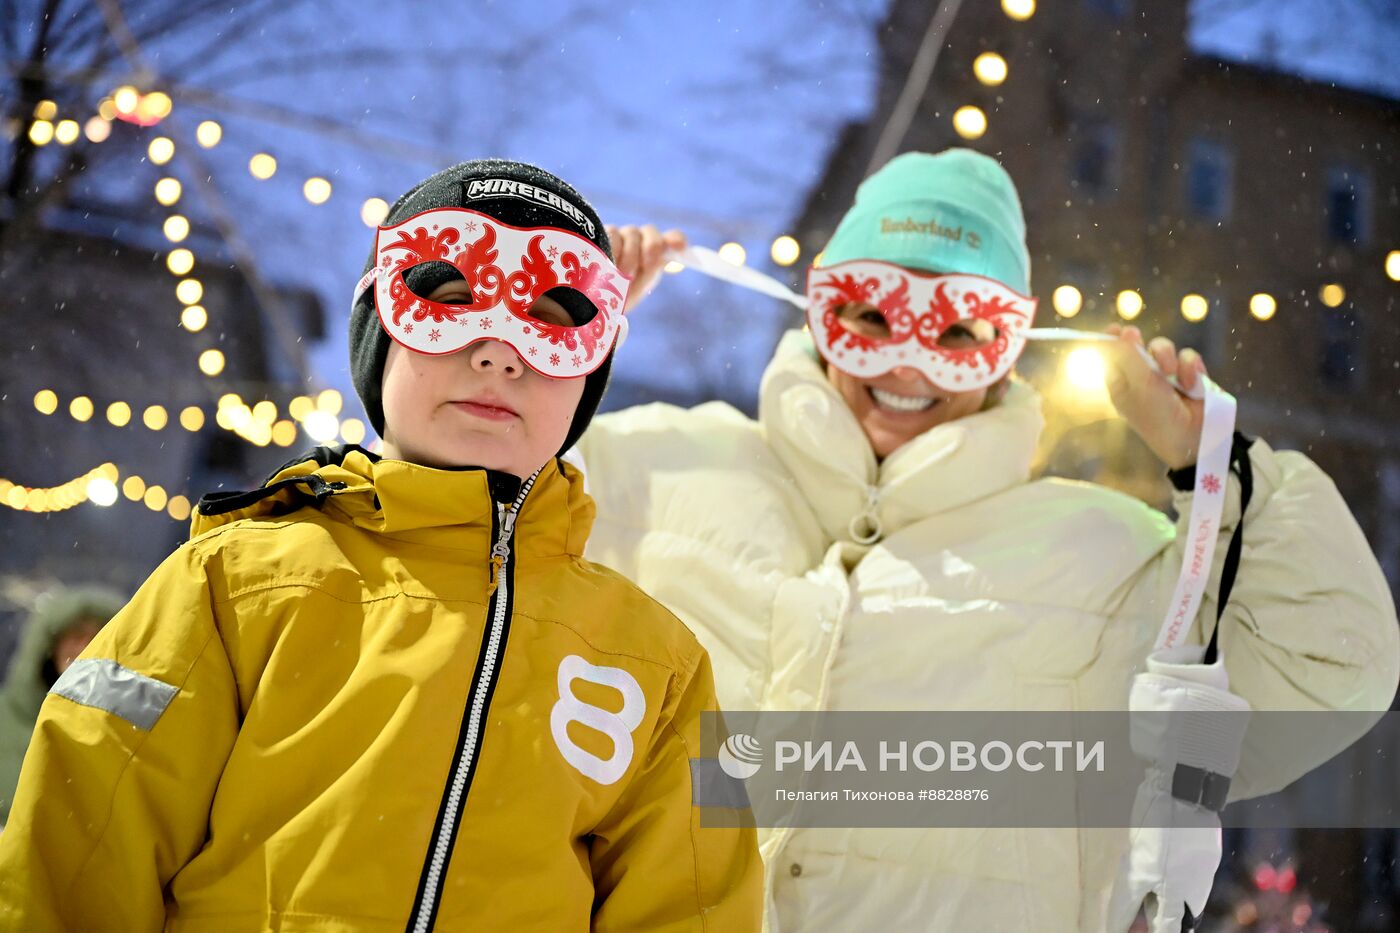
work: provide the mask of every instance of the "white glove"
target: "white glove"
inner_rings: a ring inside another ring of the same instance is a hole
[[[1111,897],[1108,918],[1109,933],[1128,931],[1145,900],[1150,933],[1180,933],[1188,910],[1197,919],[1204,910],[1221,857],[1221,835],[1218,810],[1224,806],[1228,781],[1237,768],[1249,712],[1248,702],[1230,692],[1223,663],[1200,665],[1203,649],[1196,645],[1156,651],[1147,661],[1148,671],[1135,677],[1130,697],[1132,747],[1150,766],[1135,798],[1129,851],[1122,860]]]

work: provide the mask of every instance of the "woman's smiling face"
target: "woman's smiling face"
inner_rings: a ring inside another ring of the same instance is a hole
[[[850,408],[868,439],[877,458],[883,459],[908,442],[934,427],[983,410],[990,396],[998,399],[1005,383],[964,392],[951,392],[937,388],[914,367],[898,367],[878,377],[861,379],[828,364],[826,371],[828,380]],[[889,330],[881,311],[868,304],[847,304],[838,309],[837,314],[848,329],[865,337],[888,338]],[[988,321],[970,320],[951,325],[939,338],[940,346],[956,349],[985,345],[995,339],[995,332]]]

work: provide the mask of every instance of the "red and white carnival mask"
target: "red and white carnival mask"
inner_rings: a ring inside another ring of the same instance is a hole
[[[596,370],[627,331],[623,312],[630,283],[596,244],[576,234],[553,227],[516,228],[483,213],[463,208],[445,208],[423,211],[395,225],[377,228],[375,267],[363,277],[356,289],[356,299],[372,283],[380,325],[396,342],[410,350],[429,355],[451,354],[481,340],[497,340],[508,344],[530,368],[543,375],[559,378],[584,376]],[[473,296],[470,304],[443,304],[417,295],[405,284],[404,273],[426,262],[447,262],[460,271]],[[564,326],[534,318],[528,311],[539,297],[554,288],[572,288],[585,296],[598,312],[582,326]]]
[[[807,285],[807,320],[818,351],[833,366],[857,378],[876,378],[898,367],[913,367],[939,388],[953,393],[991,386],[1009,372],[1025,347],[1025,331],[1031,328],[1038,300],[1018,293],[992,278],[969,274],[924,275],[877,260],[854,260],[809,270]],[[965,348],[945,347],[938,341],[951,326],[968,321],[984,320],[995,327],[995,337],[990,342]],[[859,332],[837,314],[847,304],[867,305],[883,314],[888,336],[872,336]]]

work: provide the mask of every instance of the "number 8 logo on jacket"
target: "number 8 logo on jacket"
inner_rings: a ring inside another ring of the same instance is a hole
[[[550,719],[552,735],[565,760],[583,774],[603,785],[614,784],[627,771],[635,751],[631,734],[644,718],[646,707],[645,697],[639,684],[633,676],[621,668],[593,665],[577,655],[569,655],[561,661],[558,671],[559,699],[552,709]],[[577,679],[617,690],[623,697],[622,709],[615,713],[584,702],[574,695],[572,686]],[[608,736],[615,746],[611,757],[604,759],[582,748],[568,735],[567,727],[570,722],[578,722]]]

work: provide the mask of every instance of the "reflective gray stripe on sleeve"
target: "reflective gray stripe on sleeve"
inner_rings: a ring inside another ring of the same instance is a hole
[[[735,809],[748,809],[750,805],[744,782],[724,774],[717,759],[690,759],[692,790],[692,805],[698,807],[715,807]]]
[[[49,691],[79,704],[100,709],[122,718],[140,729],[148,731],[154,726],[178,691],[177,687],[133,671],[109,659],[78,659],[67,668]]]

